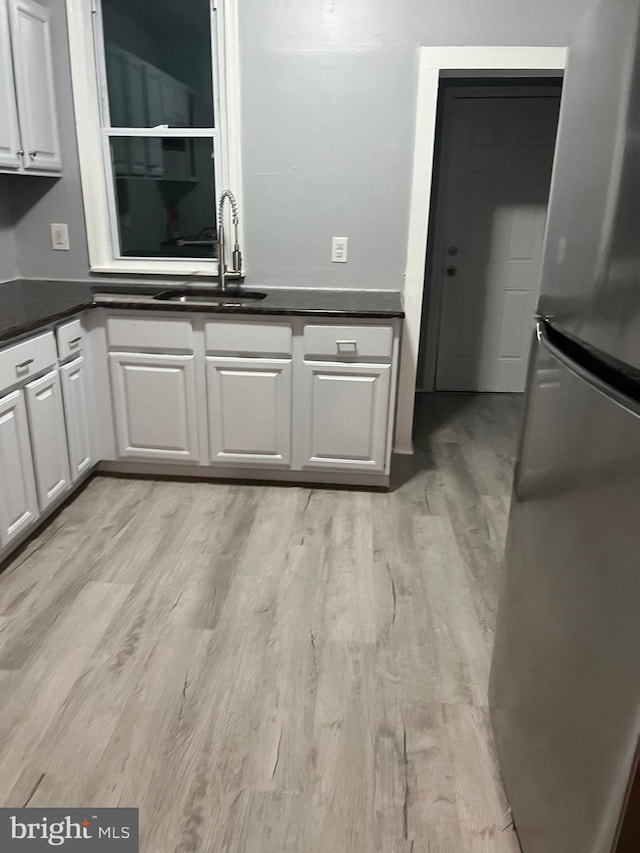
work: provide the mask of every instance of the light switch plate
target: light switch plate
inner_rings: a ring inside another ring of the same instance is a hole
[[[70,247],[69,242],[68,225],[65,223],[51,223],[50,227],[51,231],[51,239],[52,249],[59,250],[68,251]]]

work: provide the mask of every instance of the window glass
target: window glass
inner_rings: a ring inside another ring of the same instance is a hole
[[[112,127],[155,127],[159,125],[174,127],[214,127],[210,9],[208,0],[102,0],[102,14],[107,84]]]
[[[109,140],[115,195],[120,254],[124,257],[217,258],[214,163],[212,138],[174,138],[110,136]]]

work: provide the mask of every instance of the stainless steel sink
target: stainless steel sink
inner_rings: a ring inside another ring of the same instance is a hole
[[[259,291],[223,292],[219,290],[207,289],[191,289],[187,290],[170,290],[161,292],[154,297],[154,300],[189,305],[204,305],[213,307],[240,306],[248,305],[266,298],[267,294]]]
[[[240,306],[248,306],[266,298],[267,293],[256,291],[233,289],[223,292],[214,288],[203,289],[187,288],[166,290],[156,294],[151,294],[115,292],[94,293],[94,304],[120,304],[124,303],[151,304],[158,301],[190,306],[206,306],[214,308]]]

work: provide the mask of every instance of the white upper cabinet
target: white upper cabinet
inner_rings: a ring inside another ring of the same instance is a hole
[[[2,118],[0,122],[0,168],[16,170],[21,166],[20,143],[20,137],[15,92],[9,23],[8,9],[5,3],[0,1],[0,114]]]
[[[53,69],[49,10],[47,6],[32,0],[9,0],[14,71],[22,151],[23,167],[26,171],[45,172],[59,172],[62,166],[58,129]]]

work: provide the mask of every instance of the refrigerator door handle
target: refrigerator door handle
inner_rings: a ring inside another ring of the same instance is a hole
[[[551,337],[547,327],[543,321],[537,321],[535,334],[538,341],[547,352],[575,375],[598,391],[622,406],[640,416],[640,402],[632,390],[632,396],[604,379],[593,369],[589,369],[562,349]],[[598,359],[592,354],[586,353],[586,355],[593,364],[597,365]],[[581,349],[578,345],[572,342],[568,342],[573,350],[577,352]],[[605,366],[602,374],[611,373],[610,368],[608,372]],[[621,384],[622,388],[629,387]],[[559,332],[555,332],[556,337]]]

